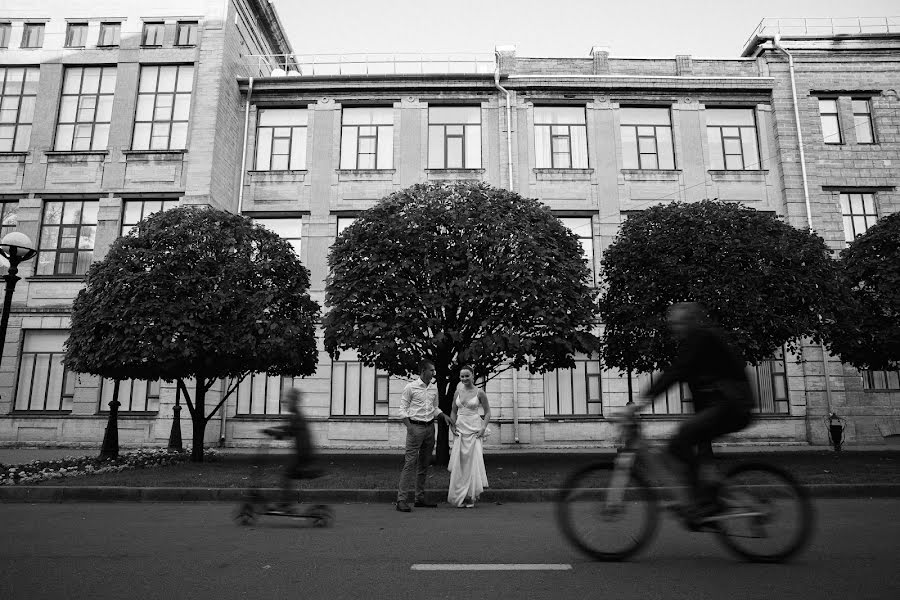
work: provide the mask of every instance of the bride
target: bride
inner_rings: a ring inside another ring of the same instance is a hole
[[[490,432],[488,426],[491,414],[487,397],[484,391],[474,386],[474,374],[471,367],[465,365],[460,371],[460,382],[456,390],[450,419],[454,426],[454,432],[457,436],[453,446],[448,466],[451,473],[447,502],[457,507],[473,508],[479,496],[488,485],[483,456],[483,440]],[[479,414],[480,407],[484,412],[484,419]]]

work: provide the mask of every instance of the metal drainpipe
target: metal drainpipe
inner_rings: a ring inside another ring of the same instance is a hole
[[[513,398],[512,400],[514,441],[517,445],[519,442],[519,435],[518,412],[517,408],[518,404],[517,381],[517,375],[518,369],[513,369],[512,374],[512,386]]]
[[[812,222],[806,166],[801,124],[797,97],[793,56],[780,43],[780,34],[776,34],[773,39],[773,46],[788,57],[793,106],[798,139],[801,171],[808,227],[810,232],[814,231]],[[821,348],[823,355],[823,362],[826,398],[829,414],[833,404],[829,376],[829,365],[828,352],[823,342]]]
[[[506,108],[507,128],[506,135],[507,143],[508,165],[509,190],[514,192],[512,153],[511,136],[511,106],[510,93],[500,85],[499,79],[500,71],[500,53],[495,50],[496,60],[496,65],[494,74],[495,86],[506,95]]]
[[[250,101],[253,88],[254,78],[251,76],[249,80],[248,94],[245,109],[245,120],[244,129],[240,180],[237,213],[239,216],[242,212],[242,208],[244,189],[244,184],[246,172],[246,162],[249,120]]]
[[[510,191],[514,191],[511,134],[511,106],[510,93],[500,85],[499,79],[500,71],[500,53],[495,50],[496,62],[494,74],[495,87],[505,94],[507,127],[506,136],[507,143],[508,173],[509,187]],[[518,444],[519,440],[518,403],[517,376],[517,369],[513,369],[512,374],[512,390],[513,396],[512,405],[514,442]],[[498,117],[498,129],[503,130],[501,129]]]

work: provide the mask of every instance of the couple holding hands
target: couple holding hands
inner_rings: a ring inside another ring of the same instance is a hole
[[[401,512],[410,512],[408,493],[415,473],[414,507],[437,507],[425,500],[424,489],[427,473],[435,443],[435,420],[444,419],[456,437],[448,465],[451,474],[447,499],[451,506],[473,508],[479,496],[488,485],[483,456],[483,439],[489,435],[490,408],[486,393],[474,385],[474,373],[471,367],[465,366],[460,370],[460,382],[454,394],[452,411],[449,417],[438,408],[438,392],[434,381],[435,367],[432,362],[425,360],[419,364],[420,377],[405,387],[400,400],[400,413],[407,430],[405,449],[405,460],[399,483],[396,509]],[[484,411],[484,419],[480,413],[480,409]]]

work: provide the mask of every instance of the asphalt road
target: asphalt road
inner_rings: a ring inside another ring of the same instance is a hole
[[[787,565],[746,564],[735,559],[709,534],[686,532],[668,517],[648,549],[628,563],[594,563],[582,557],[558,534],[550,503],[484,504],[472,511],[443,507],[398,514],[390,505],[347,504],[334,506],[338,518],[332,528],[312,528],[295,521],[264,516],[254,527],[239,527],[231,519],[235,506],[221,503],[0,504],[0,528],[5,543],[0,548],[0,599],[138,599],[325,598],[458,598],[521,599],[526,598],[681,599],[775,600],[784,598],[891,599],[900,597],[900,570],[896,569],[900,542],[900,499],[862,500],[818,500],[818,530],[808,550]],[[448,563],[484,565],[515,564],[555,570],[419,571]]]

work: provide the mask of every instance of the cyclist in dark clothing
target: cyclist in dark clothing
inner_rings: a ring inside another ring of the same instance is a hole
[[[688,483],[694,492],[695,504],[689,511],[692,518],[698,520],[715,513],[717,509],[710,491],[703,486],[699,476],[698,446],[722,435],[747,428],[752,418],[753,395],[745,370],[745,363],[728,342],[723,332],[710,324],[705,310],[698,302],[683,302],[671,306],[667,313],[669,327],[680,343],[676,359],[642,396],[635,410],[649,402],[676,382],[683,381],[689,386],[693,400],[695,413],[680,424],[668,445],[670,453],[684,465]]]

